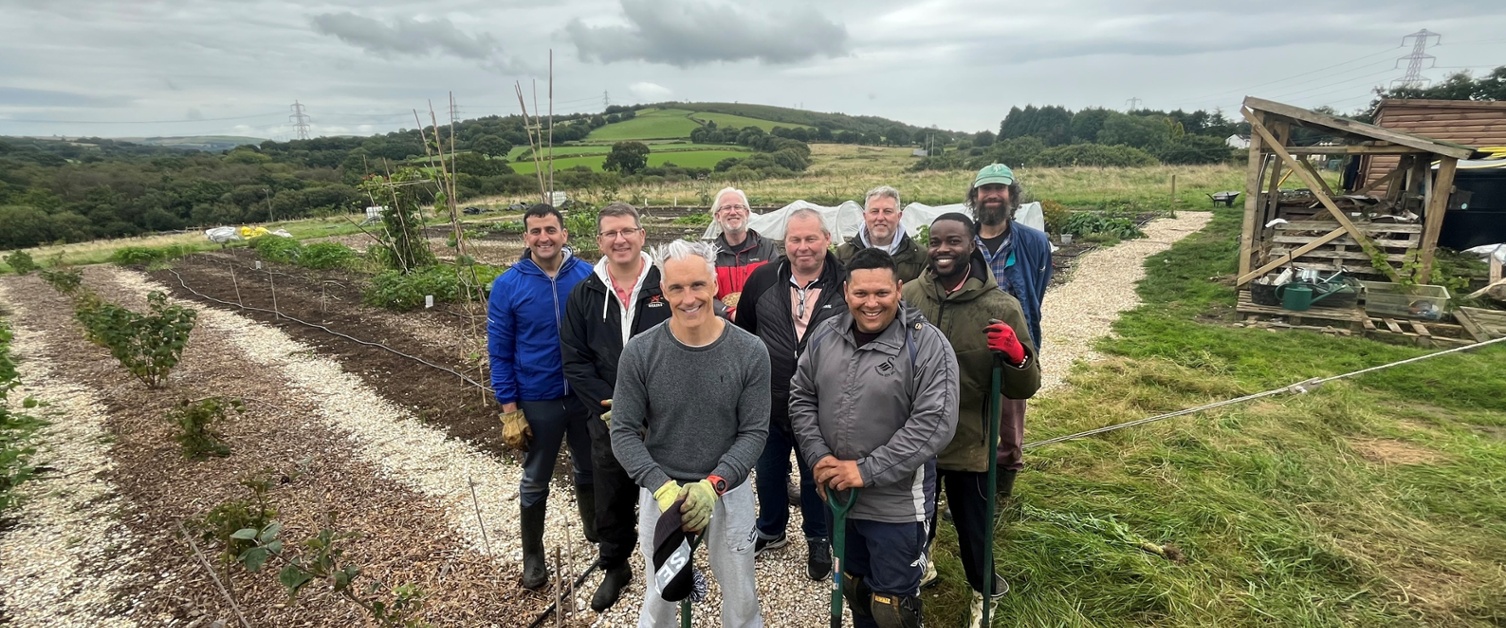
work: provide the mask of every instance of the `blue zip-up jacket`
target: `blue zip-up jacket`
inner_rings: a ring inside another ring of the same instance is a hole
[[[987,261],[1000,289],[1014,296],[1019,302],[1025,316],[1038,353],[1043,349],[1044,341],[1040,326],[1042,301],[1051,281],[1053,271],[1050,241],[1044,232],[1010,219],[1010,243],[999,250],[996,254],[990,255],[980,236],[975,242],[979,251]],[[1008,260],[1011,254],[1015,257],[1012,263]]]
[[[497,400],[502,404],[557,399],[571,394],[564,375],[560,345],[560,326],[571,289],[592,274],[592,266],[567,253],[559,271],[552,279],[527,256],[494,280],[488,304],[488,345],[491,369],[491,383]]]

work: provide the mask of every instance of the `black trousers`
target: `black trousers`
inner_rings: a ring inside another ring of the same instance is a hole
[[[988,488],[986,472],[949,471],[938,469],[941,488],[945,491],[958,537],[959,557],[963,565],[966,578],[972,590],[982,592],[984,576],[994,565],[983,566],[987,544],[993,541],[987,507]],[[932,520],[928,546],[934,541],[937,521]]]
[[[639,489],[614,456],[608,425],[597,418],[591,418],[589,428],[592,444],[592,460],[594,471],[596,522],[599,541],[600,564],[604,568],[613,568],[625,564],[633,556],[637,542],[636,524]]]

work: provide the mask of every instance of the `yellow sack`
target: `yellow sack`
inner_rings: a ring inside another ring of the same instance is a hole
[[[247,240],[262,236],[269,235],[271,232],[264,227],[259,226],[253,227],[243,226],[239,228],[239,233],[242,239],[246,239]]]

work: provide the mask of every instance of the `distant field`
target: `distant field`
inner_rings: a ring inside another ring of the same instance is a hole
[[[586,142],[599,142],[608,143],[627,140],[688,138],[692,130],[696,129],[699,125],[688,117],[695,112],[679,109],[645,109],[639,111],[633,119],[607,125],[592,131],[586,138]]]
[[[611,150],[611,145],[603,144],[596,145],[579,145],[559,146],[553,147],[553,153],[556,157],[584,155],[607,155]],[[669,152],[681,152],[711,150],[727,150],[730,146],[715,144],[678,143],[680,144],[649,144],[652,153]],[[526,146],[524,151],[518,151],[518,156],[526,153]],[[548,154],[547,148],[543,153]]]
[[[652,167],[662,166],[668,161],[682,167],[699,167],[710,168],[723,159],[731,157],[741,158],[753,154],[747,151],[729,150],[722,148],[715,150],[694,150],[651,152],[648,158],[648,165]],[[554,169],[558,171],[581,165],[587,166],[596,171],[600,171],[606,154],[597,155],[583,155],[554,159]],[[523,161],[510,164],[518,174],[532,174],[535,170],[535,164],[531,161]]]
[[[765,131],[770,131],[776,126],[788,128],[815,128],[806,125],[776,122],[737,115],[721,113],[695,112],[691,118],[705,122],[715,122],[720,128],[744,128],[750,126],[755,126],[761,128]]]

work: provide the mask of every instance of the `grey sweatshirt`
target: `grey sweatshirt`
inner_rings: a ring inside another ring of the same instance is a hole
[[[610,432],[614,454],[627,473],[639,485],[654,491],[668,481],[694,482],[715,474],[726,480],[729,489],[743,484],[762,451],[767,437],[771,400],[769,355],[761,339],[729,323],[719,338],[705,347],[688,347],[674,338],[667,321],[630,339],[622,352],[614,394]]]

